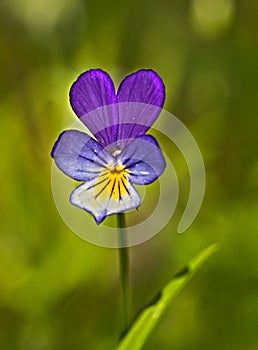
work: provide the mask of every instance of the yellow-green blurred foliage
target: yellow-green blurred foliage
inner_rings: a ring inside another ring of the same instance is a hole
[[[117,340],[119,295],[117,251],[94,246],[80,239],[65,226],[56,209],[51,192],[51,165],[50,150],[59,132],[76,120],[68,103],[68,92],[71,84],[82,71],[99,67],[108,71],[117,83],[127,74],[140,68],[153,68],[163,77],[167,90],[166,109],[181,119],[193,134],[199,145],[206,163],[207,183],[206,195],[200,214],[189,230],[181,236],[175,232],[185,205],[189,178],[183,166],[174,164],[181,176],[182,195],[175,216],[163,230],[150,241],[131,249],[131,272],[133,276],[133,313],[137,312],[170,277],[198,251],[212,242],[220,242],[222,249],[199,273],[171,307],[159,326],[145,346],[146,350],[162,349],[185,350],[215,349],[256,350],[258,346],[258,222],[257,183],[258,173],[257,144],[258,116],[258,1],[224,0],[99,1],[1,0],[0,48],[1,91],[0,100],[1,197],[0,206],[1,227],[0,238],[0,348],[6,350],[31,350],[114,349]]]

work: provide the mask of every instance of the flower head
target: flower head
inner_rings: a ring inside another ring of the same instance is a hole
[[[71,193],[70,202],[74,205],[85,210],[93,215],[98,224],[104,220],[106,216],[136,208],[140,205],[141,199],[133,184],[142,185],[150,184],[162,174],[165,168],[165,161],[158,144],[154,137],[146,133],[158,116],[164,104],[165,96],[165,87],[160,77],[153,70],[141,70],[126,77],[120,85],[116,94],[113,82],[107,73],[99,69],[94,69],[81,74],[71,87],[70,94],[70,102],[73,109],[79,118],[93,134],[96,140],[85,133],[77,130],[68,130],[61,133],[52,150],[51,154],[57,166],[67,175],[75,180],[84,182]]]

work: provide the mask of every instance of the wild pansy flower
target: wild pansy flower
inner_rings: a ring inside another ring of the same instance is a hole
[[[71,87],[70,94],[70,103],[75,113],[95,137],[95,140],[87,134],[77,130],[67,130],[60,134],[51,152],[57,166],[67,175],[75,180],[83,182],[71,193],[70,202],[74,205],[85,210],[94,216],[97,224],[101,223],[106,216],[136,208],[140,205],[141,199],[133,184],[140,185],[147,185],[156,180],[163,172],[165,168],[165,160],[158,144],[154,137],[146,133],[158,116],[164,104],[165,96],[165,87],[160,77],[152,70],[140,70],[126,77],[120,85],[116,94],[113,82],[107,73],[99,69],[93,69],[81,74]]]

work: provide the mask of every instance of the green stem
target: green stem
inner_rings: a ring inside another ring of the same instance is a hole
[[[125,334],[128,329],[129,325],[129,301],[130,297],[129,292],[129,268],[128,249],[126,245],[126,234],[124,230],[126,226],[125,221],[125,214],[120,212],[117,216],[118,237],[119,247],[119,253],[120,271],[121,293],[121,336]]]

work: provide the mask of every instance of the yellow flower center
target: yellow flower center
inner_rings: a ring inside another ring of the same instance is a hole
[[[121,200],[122,196],[128,192],[128,171],[122,164],[119,164],[112,166],[111,165],[109,169],[105,169],[99,177],[96,184],[95,188],[94,193],[96,197],[100,197],[102,199],[111,198],[114,200]]]

